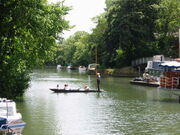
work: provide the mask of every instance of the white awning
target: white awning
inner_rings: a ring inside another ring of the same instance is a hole
[[[180,62],[174,61],[168,61],[170,62],[166,62],[159,65],[161,67],[175,68],[180,68]]]

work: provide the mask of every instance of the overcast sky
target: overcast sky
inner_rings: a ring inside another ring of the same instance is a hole
[[[65,0],[65,5],[70,6],[72,6],[72,9],[67,16],[66,19],[70,21],[70,25],[75,25],[75,28],[71,29],[70,31],[64,32],[64,37],[66,38],[73,34],[77,31],[84,31],[91,32],[91,29],[95,27],[95,25],[92,21],[91,19],[96,16],[104,12],[105,4],[105,0]],[[50,2],[56,2],[61,0],[47,0]]]

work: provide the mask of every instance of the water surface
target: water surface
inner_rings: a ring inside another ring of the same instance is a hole
[[[62,70],[58,71],[55,69],[43,69],[39,70],[35,70],[32,75],[31,87],[26,91],[23,103],[17,103],[18,110],[22,113],[23,119],[27,124],[24,130],[24,135],[176,135],[180,134],[180,105],[178,102],[177,97],[171,97],[166,93],[162,92],[156,88],[154,88],[139,86],[129,84],[130,78],[125,78],[103,77],[101,81],[101,88],[106,91],[102,93],[69,93],[65,94],[61,93],[57,94],[50,91],[49,88],[53,88],[57,86],[58,83],[60,88],[66,83],[72,87],[77,88],[87,85],[91,88],[96,88],[96,83],[95,76],[91,76],[77,71],[70,71]]]

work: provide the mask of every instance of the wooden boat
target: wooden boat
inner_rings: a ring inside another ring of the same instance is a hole
[[[52,88],[49,89],[52,91],[58,93],[83,93],[96,92],[101,92],[104,90],[97,91],[99,90],[91,89],[86,89],[88,90],[84,89],[67,89],[69,90],[64,89]]]
[[[130,83],[132,84],[145,86],[158,87],[159,86],[159,82],[154,82],[156,81],[152,82],[142,81],[137,80],[139,81],[133,80],[131,80]]]
[[[68,68],[66,69],[71,70],[75,70],[76,68],[71,65],[70,65],[66,67]]]

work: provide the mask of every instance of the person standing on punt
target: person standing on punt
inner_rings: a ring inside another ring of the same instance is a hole
[[[100,90],[100,80],[101,78],[100,73],[97,73],[96,78],[97,76],[97,86],[99,92]]]

